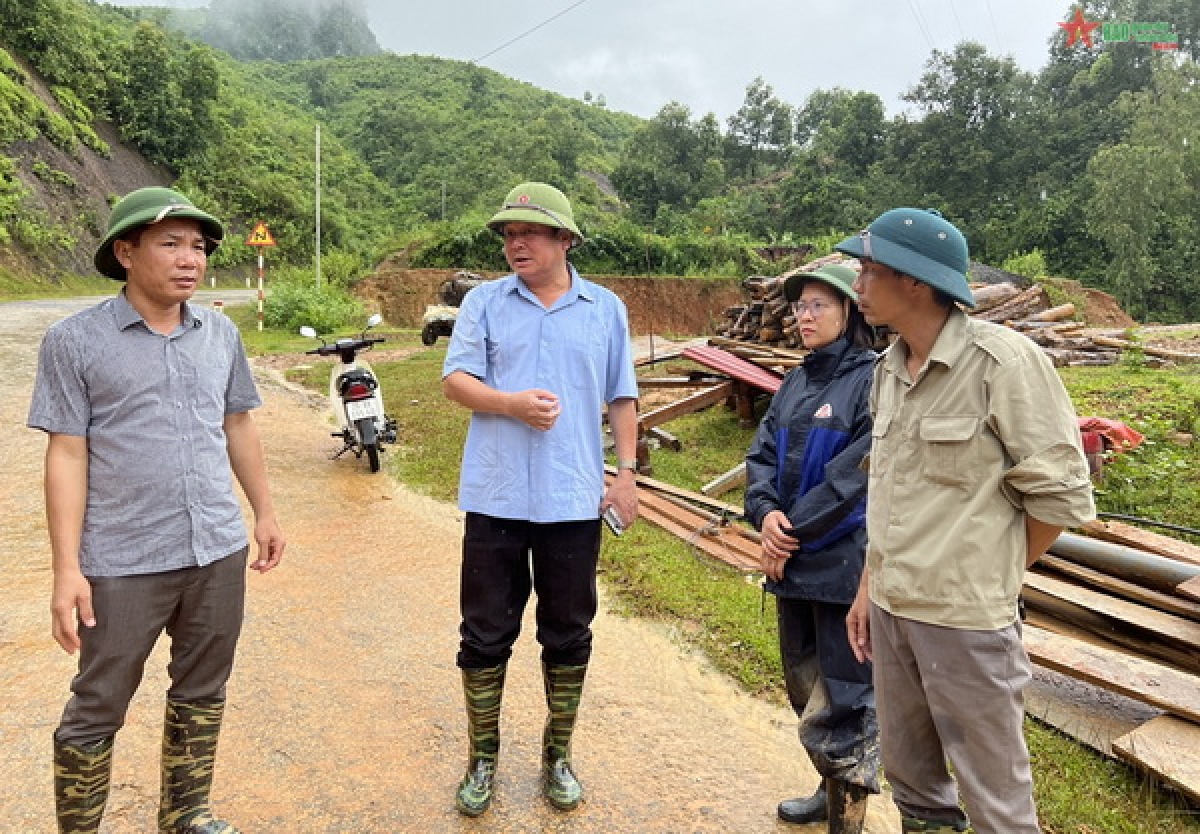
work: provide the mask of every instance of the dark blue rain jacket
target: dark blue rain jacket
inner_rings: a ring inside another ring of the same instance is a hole
[[[787,560],[783,581],[767,581],[766,590],[783,597],[847,604],[853,602],[863,568],[866,542],[865,521],[867,474],[859,467],[870,448],[871,424],[868,399],[876,354],[842,338],[808,355],[802,364],[788,373],[766,412],[747,455],[746,515],[759,531],[768,512],[782,509],[800,543],[797,554]]]

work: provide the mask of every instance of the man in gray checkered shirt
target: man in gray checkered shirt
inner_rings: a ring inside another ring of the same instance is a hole
[[[242,622],[249,542],[230,473],[236,476],[253,510],[257,554],[250,567],[264,573],[279,564],[285,543],[271,500],[260,439],[249,411],[261,404],[237,329],[224,315],[188,304],[204,275],[207,259],[223,237],[222,224],[172,189],[153,187],[131,192],[114,207],[107,235],[94,257],[98,271],[125,284],[119,295],[51,326],[43,341],[28,425],[46,432],[45,493],[53,563],[52,629],[56,641],[69,653],[79,652],[79,668],[54,741],[55,796],[59,830],[64,834],[96,834],[107,798],[113,741],[142,677],[145,661],[164,630],[171,642],[158,828],[161,834],[236,834],[236,829],[210,814],[209,792],[228,679]]]

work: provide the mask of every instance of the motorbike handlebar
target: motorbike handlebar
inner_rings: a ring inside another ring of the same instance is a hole
[[[324,356],[335,355],[345,351],[358,351],[370,349],[372,345],[386,341],[386,337],[365,337],[355,339],[343,340],[308,350],[305,354],[314,354]]]

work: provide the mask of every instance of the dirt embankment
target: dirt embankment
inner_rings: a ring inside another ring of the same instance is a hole
[[[621,297],[628,309],[632,334],[688,335],[712,333],[727,306],[744,302],[740,279],[733,278],[690,278],[667,276],[603,276],[585,275],[588,279],[607,287]],[[438,303],[438,290],[442,283],[452,277],[456,269],[404,269],[385,264],[374,276],[358,286],[357,293],[377,303],[387,322],[400,327],[419,327],[427,305]],[[499,273],[478,273],[487,278],[498,277]]]

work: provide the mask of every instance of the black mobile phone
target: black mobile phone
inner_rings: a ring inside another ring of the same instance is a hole
[[[616,511],[614,506],[611,505],[606,508],[602,515],[603,520],[613,534],[619,537],[624,531],[625,527]]]

